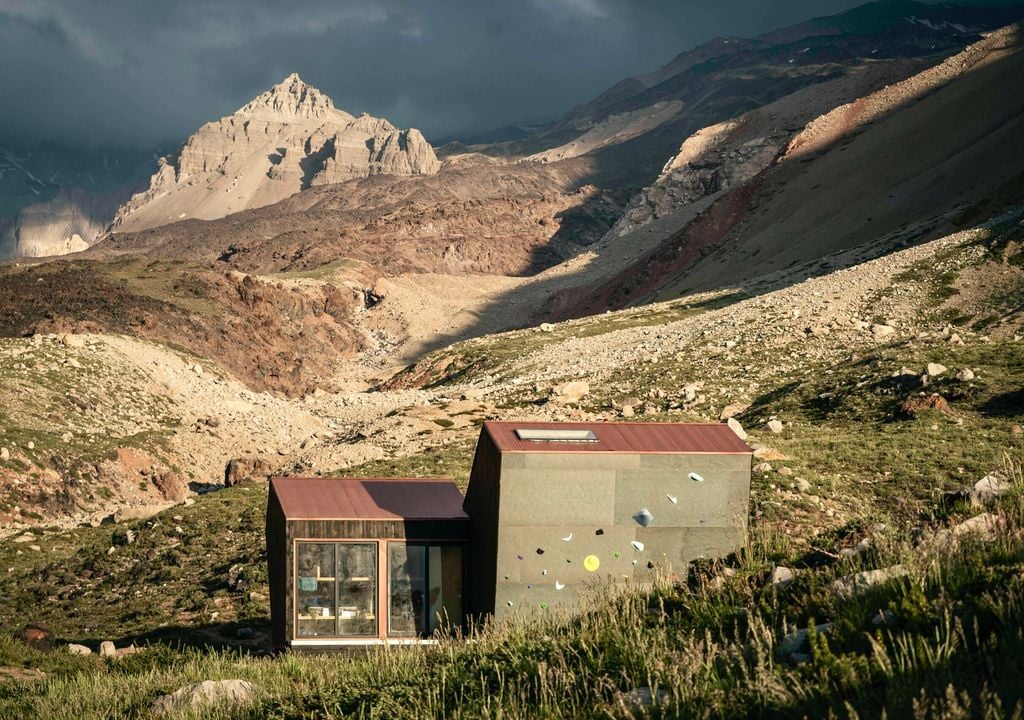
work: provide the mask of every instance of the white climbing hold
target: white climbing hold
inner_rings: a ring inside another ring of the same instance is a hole
[[[688,474],[688,478],[696,482],[703,482],[704,478],[700,475],[694,472]]]
[[[679,499],[675,496],[669,494],[667,497],[670,502],[674,504],[677,504],[678,500]]]
[[[561,538],[562,540],[567,542],[572,540],[573,534],[571,531],[568,536]]]
[[[563,583],[556,581],[555,584],[555,588],[556,590],[560,590],[564,589],[565,585]]]
[[[634,549],[641,552],[645,549],[644,543],[637,541],[632,541],[631,544]]]

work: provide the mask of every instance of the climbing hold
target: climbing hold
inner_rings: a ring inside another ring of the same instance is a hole
[[[545,576],[548,574],[548,571],[545,569],[541,571],[541,574]]]
[[[571,531],[566,537],[561,538],[562,540],[567,542],[572,540],[573,534]]]
[[[638,524],[644,527],[650,526],[653,521],[653,516],[647,508],[643,508],[636,512],[632,517]]]
[[[564,589],[565,585],[563,583],[556,581],[555,584],[555,589],[560,591],[560,590]]]
[[[638,562],[635,558],[633,561],[632,559],[632,565],[634,565],[634,566],[638,564]]]
[[[543,548],[537,548],[536,553],[539,555],[543,555],[544,553],[545,552]]]
[[[533,585],[532,584],[528,584],[527,587],[528,589],[532,589],[533,587]]]
[[[595,531],[595,535],[599,535],[597,536],[603,535],[605,531],[601,528],[600,528]]]
[[[507,606],[511,607],[513,606],[513,602],[510,600],[511,601],[507,601]]]
[[[522,560],[524,560],[524,557],[521,555],[517,555],[517,559],[521,561]]]
[[[634,549],[640,552],[644,550],[645,546],[643,542],[637,541],[632,541],[631,544]]]
[[[598,557],[594,555],[590,555],[585,558],[583,563],[584,567],[587,571],[592,572],[596,571],[599,567],[600,561]]]
[[[696,482],[703,482],[704,478],[700,475],[694,472],[688,474],[688,478]]]
[[[679,499],[675,496],[669,494],[667,497],[670,502],[674,504],[677,504],[678,500]]]
[[[547,609],[548,606],[547,603],[542,602],[541,604],[540,602],[540,608],[543,609]]]
[[[655,565],[653,562],[654,561],[648,561],[647,566],[648,569],[654,569]]]
[[[508,575],[504,576],[504,580],[508,581],[510,579]]]
[[[621,557],[621,553],[619,551],[615,551],[614,553],[614,557],[619,558]]]

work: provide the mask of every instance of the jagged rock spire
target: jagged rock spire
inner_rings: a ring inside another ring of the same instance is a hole
[[[239,115],[279,120],[301,119],[323,119],[340,115],[351,118],[348,114],[335,108],[332,99],[318,89],[304,82],[297,73],[292,73],[281,82],[255,98],[235,113]]]

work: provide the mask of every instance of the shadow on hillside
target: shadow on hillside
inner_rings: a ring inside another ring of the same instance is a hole
[[[112,640],[118,649],[133,645],[142,648],[162,645],[174,649],[202,649],[232,650],[245,655],[260,656],[270,654],[272,650],[270,622],[269,617],[259,617],[243,620],[187,625],[168,625],[143,632],[127,634],[119,637],[67,638],[67,642],[81,643],[96,649],[103,640]]]
[[[709,292],[740,288],[735,301],[785,288],[911,246],[927,242],[963,229],[957,223],[983,220],[970,214],[970,208],[984,208],[987,219],[1024,200],[1024,192],[1012,183],[960,190],[956,197],[930,196],[925,209],[893,212],[889,218],[851,218],[852,225],[842,244],[829,248],[829,255],[819,258],[811,252],[781,268],[782,250],[775,250],[779,258],[773,266],[770,255],[729,277],[701,278],[693,272],[708,260],[720,262],[756,206],[770,204],[774,192],[788,179],[797,178],[816,165],[812,160],[830,156],[832,164],[826,166],[834,176],[850,163],[842,153],[858,136],[885,129],[885,122],[894,115],[949,90],[952,85],[976,72],[971,87],[1001,79],[1020,65],[1022,54],[1019,41],[1013,52],[972,69],[952,82],[910,95],[867,124],[850,129],[800,162],[773,165],[748,182],[723,192],[692,221],[665,237],[659,237],[648,224],[601,250],[606,258],[614,250],[627,256],[621,264],[593,261],[569,274],[540,273],[530,282],[496,297],[477,317],[487,317],[490,309],[503,308],[505,315],[517,318],[501,330],[529,328],[545,321],[560,321],[667,300],[664,287],[670,283],[689,287],[675,298],[692,291]],[[884,162],[859,166],[872,203],[892,205]],[[427,353],[464,339],[496,331],[492,323],[480,321],[460,332],[441,336],[424,347]],[[590,155],[593,178],[615,173],[630,145],[626,143],[613,153]],[[923,129],[914,125],[931,120],[936,106],[927,106],[926,111],[906,117],[903,134]],[[1024,168],[1023,148],[1011,148],[1004,154],[1008,170]],[[686,130],[673,122],[676,144],[710,122],[706,116]],[[958,166],[978,160],[967,151],[946,163],[954,175]],[[938,207],[962,209],[955,217],[932,211]],[[944,98],[946,104],[964,101],[950,91]]]

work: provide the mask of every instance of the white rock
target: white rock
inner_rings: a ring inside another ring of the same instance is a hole
[[[774,434],[779,434],[783,432],[784,427],[782,422],[776,419],[767,422],[766,425],[767,429]]]
[[[812,486],[807,480],[803,478],[797,477],[795,480],[795,485],[797,490],[802,493],[806,493],[810,491]]]
[[[776,566],[772,571],[770,577],[770,581],[772,585],[783,586],[791,582],[796,576],[796,572],[788,567],[780,566]]]
[[[4,447],[0,447],[0,459],[5,461],[10,459],[10,452],[8,448]]]
[[[735,433],[740,440],[747,440],[748,435],[742,426],[740,422],[731,417],[727,419],[726,423],[731,430]]]
[[[927,363],[924,373],[933,378],[945,373],[947,370],[946,366],[938,363]]]
[[[550,323],[541,323],[539,327],[540,331],[545,332],[552,332],[554,329],[554,325]]]
[[[66,347],[83,348],[86,344],[86,340],[83,335],[73,334],[64,334],[60,336],[60,340]]]
[[[102,657],[115,657],[117,653],[116,647],[112,641],[107,640],[100,643],[99,654]]]
[[[91,655],[92,651],[89,647],[79,644],[71,643],[66,646],[66,651],[72,654],[81,655]]]
[[[254,701],[255,686],[248,681],[236,679],[214,681],[207,680],[183,687],[170,694],[158,697],[151,707],[155,714],[166,715],[188,710],[196,711],[219,706],[238,706],[249,705]]]
[[[579,403],[581,399],[589,394],[589,386],[587,382],[581,381],[570,381],[558,385],[552,388],[551,393],[551,398],[554,402],[563,404],[574,403]]]
[[[1007,493],[1011,489],[1011,484],[1003,476],[996,474],[989,474],[984,477],[975,484],[970,494],[972,504],[980,505],[989,504]]]
[[[957,372],[956,379],[963,382],[969,381],[975,379],[975,373],[969,368],[964,368]]]
[[[632,405],[627,405],[623,406],[620,412],[622,417],[635,417],[635,411]]]
[[[863,571],[835,580],[833,586],[840,597],[851,597],[862,593],[876,586],[891,580],[909,575],[909,570],[900,564],[887,568]]]
[[[891,337],[896,335],[896,329],[890,325],[886,324],[873,324],[871,327],[871,334],[877,338],[882,338]]]

